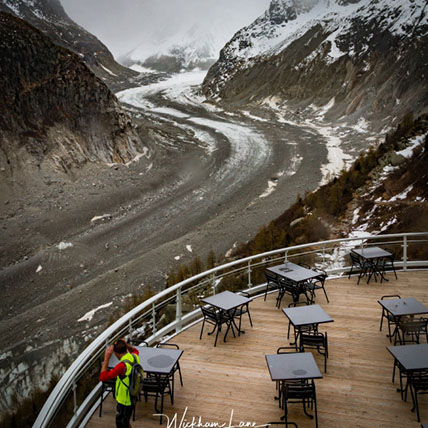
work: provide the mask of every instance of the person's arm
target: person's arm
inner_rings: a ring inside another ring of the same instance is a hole
[[[108,364],[111,356],[113,352],[113,344],[106,349],[105,354],[104,360],[102,366],[100,376],[100,381],[104,382],[106,381],[115,379],[118,376],[123,374],[124,370],[126,370],[126,365],[122,362],[121,362],[115,366],[112,370],[108,371]]]
[[[127,348],[128,352],[138,355],[139,355],[139,353],[138,349],[134,347],[127,343]]]

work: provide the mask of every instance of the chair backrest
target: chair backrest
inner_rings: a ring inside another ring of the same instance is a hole
[[[411,319],[407,317],[402,317],[400,320],[399,325],[403,332],[412,333],[425,332],[427,327],[428,319],[422,318]]]
[[[401,296],[397,294],[398,295],[385,295],[381,297],[381,301],[382,300],[390,298],[394,298],[401,299]]]
[[[315,384],[313,378],[308,382],[301,382],[285,383],[284,388],[284,399],[296,399],[315,398]]]
[[[300,337],[300,344],[304,346],[324,346],[326,345],[327,337],[327,331],[325,334],[318,332],[301,332]]]
[[[300,266],[305,268],[308,269],[313,270],[313,267],[305,263],[299,263]]]
[[[416,386],[418,390],[427,390],[428,392],[428,370],[420,370],[422,371],[417,371],[413,372],[410,376],[410,380],[411,384],[415,387]]]
[[[360,257],[356,254],[351,251],[349,254],[352,262],[352,264],[359,265],[361,264],[360,259]]]
[[[173,343],[169,343],[169,342],[167,343],[160,343],[155,346],[158,348],[165,348],[172,347],[176,349],[180,349],[178,345]]]
[[[286,278],[279,278],[279,284],[283,289],[286,293],[293,294],[296,292],[296,287],[294,283]]]
[[[266,270],[265,273],[265,275],[267,282],[272,282],[270,283],[278,284],[278,280],[277,276],[273,273]]]
[[[297,352],[295,347],[293,346],[294,347],[289,346],[291,347],[279,347],[277,350],[277,354],[288,354],[295,353]]]
[[[201,310],[203,314],[204,318],[208,319],[212,321],[217,322],[220,320],[220,314],[216,312],[213,308],[209,308],[202,306],[201,305]]]

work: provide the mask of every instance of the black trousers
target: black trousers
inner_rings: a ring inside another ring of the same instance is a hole
[[[133,405],[127,406],[117,403],[116,416],[116,428],[129,428],[130,420],[132,415],[133,409]]]

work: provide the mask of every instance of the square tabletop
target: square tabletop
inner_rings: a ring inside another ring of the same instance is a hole
[[[178,349],[158,348],[143,346],[136,346],[139,352],[140,362],[143,369],[146,372],[157,374],[168,374],[170,373],[181,356],[183,351]],[[120,362],[113,353],[109,362],[109,367],[113,367]]]
[[[369,247],[365,248],[356,248],[351,251],[366,259],[376,259],[386,257],[391,257],[392,255],[391,253],[379,247]]]
[[[313,357],[312,353],[308,352],[299,353],[281,354],[274,354],[265,356],[272,381],[292,380],[315,379],[323,377]]]
[[[410,315],[415,315],[428,313],[428,308],[416,299],[412,297],[408,298],[396,299],[388,299],[378,300],[378,303],[386,310],[391,314],[396,317]]]
[[[322,275],[322,273],[311,270],[290,262],[288,262],[283,264],[275,266],[268,267],[267,270],[281,277],[287,278],[294,282],[299,282],[314,278]]]
[[[428,369],[428,344],[417,344],[415,345],[393,346],[387,347],[388,351],[392,354],[397,361],[403,366],[406,371],[410,371]]]
[[[252,299],[229,291],[225,291],[218,294],[202,299],[201,298],[201,302],[211,305],[220,309],[224,311],[228,311],[244,304],[248,303],[252,301]]]
[[[317,305],[310,305],[298,307],[284,308],[282,310],[283,312],[294,326],[297,327],[307,325],[326,323],[335,321],[320,307],[322,306],[315,304]]]

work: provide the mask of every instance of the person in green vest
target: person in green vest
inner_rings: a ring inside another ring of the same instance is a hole
[[[132,428],[130,421],[134,407],[134,404],[131,399],[128,387],[130,381],[129,376],[133,367],[127,361],[133,362],[135,357],[140,364],[139,354],[138,350],[130,345],[123,339],[118,339],[114,344],[109,346],[105,352],[105,356],[100,375],[100,381],[103,382],[116,379],[115,392],[115,397],[117,402],[116,423],[116,428]],[[118,358],[119,362],[113,369],[108,370],[109,361],[113,353]]]

